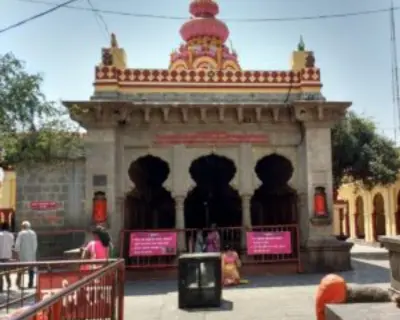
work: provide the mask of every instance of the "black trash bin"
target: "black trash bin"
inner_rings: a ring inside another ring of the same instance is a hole
[[[178,302],[179,308],[196,308],[221,307],[222,288],[221,255],[220,253],[194,253],[192,254],[184,254],[179,257],[178,278]]]

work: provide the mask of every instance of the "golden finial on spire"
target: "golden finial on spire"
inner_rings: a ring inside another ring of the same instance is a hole
[[[118,48],[118,43],[116,37],[117,36],[113,33],[111,33],[111,48]]]

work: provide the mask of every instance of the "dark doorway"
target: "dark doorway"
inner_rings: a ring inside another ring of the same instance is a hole
[[[290,161],[286,158],[277,154],[274,154],[264,157],[257,162],[255,169],[256,174],[263,184],[255,191],[251,201],[251,210],[252,226],[258,226],[275,225],[292,224],[297,223],[297,196],[296,191],[289,186],[288,182],[292,176],[294,170]]]
[[[193,161],[189,169],[192,179],[196,182],[196,186],[189,192],[185,200],[185,226],[188,228],[195,228],[199,229],[208,228],[214,223],[219,227],[228,227],[241,226],[242,212],[241,199],[237,191],[229,185],[236,173],[236,168],[233,161],[225,157],[213,154],[209,155],[203,156]]]
[[[378,241],[379,236],[383,236],[386,235],[386,221],[384,203],[384,199],[381,193],[378,193],[374,196],[373,201],[373,206],[374,210],[372,214],[372,222],[374,241]]]
[[[356,229],[356,237],[360,239],[365,239],[365,227],[364,210],[364,206],[363,199],[361,196],[357,196],[355,204],[356,211],[354,216]]]
[[[130,193],[126,195],[125,226],[126,229],[164,229],[175,228],[175,203],[170,192],[163,187],[163,184],[169,176],[170,171],[168,163],[157,157],[150,155],[146,155],[132,162],[128,170],[128,175],[135,186]]]

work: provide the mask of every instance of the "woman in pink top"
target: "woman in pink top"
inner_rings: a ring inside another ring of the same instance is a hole
[[[230,246],[226,246],[225,250],[222,254],[221,260],[222,264],[222,275],[223,281],[222,281],[224,286],[237,285],[241,282],[239,270],[241,266],[241,262],[237,252],[233,250]]]
[[[111,245],[111,239],[108,233],[104,228],[100,226],[96,226],[96,228],[92,232],[93,236],[93,240],[90,241],[83,250],[82,259],[97,260],[105,260],[109,258],[110,249]],[[89,270],[100,267],[102,265],[83,265],[81,270]]]
[[[216,224],[212,224],[211,229],[211,230],[208,234],[206,240],[206,251],[209,252],[220,252],[220,237],[217,229]]]

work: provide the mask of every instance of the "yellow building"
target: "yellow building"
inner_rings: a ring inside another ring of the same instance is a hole
[[[353,183],[341,185],[335,207],[334,218],[334,233],[338,235],[346,235],[353,239],[363,239],[367,242],[376,242],[381,235],[396,235],[400,234],[400,179],[394,185],[387,187],[376,187],[369,191],[362,188]]]
[[[9,222],[11,228],[14,228],[14,214],[16,207],[16,172],[13,170],[6,170],[2,174],[2,183],[0,183],[0,223]]]

